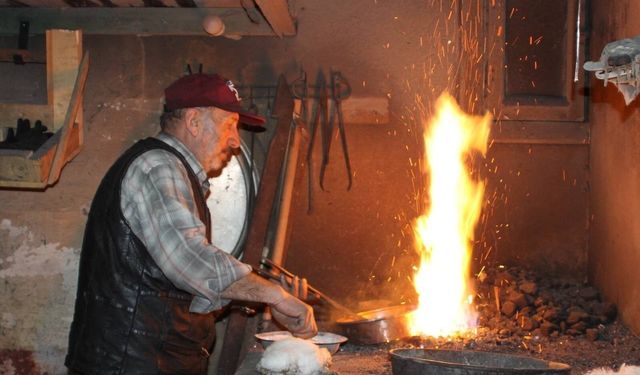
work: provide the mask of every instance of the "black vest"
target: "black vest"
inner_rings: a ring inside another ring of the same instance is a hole
[[[65,362],[66,366],[83,374],[206,374],[208,355],[212,347],[215,334],[214,313],[203,315],[188,312],[193,296],[175,287],[165,276],[150,256],[146,248],[132,231],[123,216],[120,206],[122,180],[132,160],[150,149],[164,149],[178,156],[187,169],[200,217],[207,226],[207,235],[210,241],[210,219],[204,196],[197,178],[182,155],[173,148],[152,137],[138,142],[122,155],[109,170],[101,183],[93,200],[86,227],[80,259],[79,276],[74,318],[70,331],[68,352]]]

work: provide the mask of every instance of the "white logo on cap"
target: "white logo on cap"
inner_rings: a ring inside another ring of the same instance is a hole
[[[228,87],[234,94],[237,100],[237,101],[241,101],[242,99],[240,98],[238,90],[234,87],[234,83],[230,80],[229,79],[226,83]]]

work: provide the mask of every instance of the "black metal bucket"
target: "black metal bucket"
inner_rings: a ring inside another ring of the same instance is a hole
[[[565,364],[520,356],[488,352],[426,349],[394,349],[390,351],[393,375],[420,375],[424,374],[453,375],[499,375],[510,374],[545,375],[570,374],[571,367]]]

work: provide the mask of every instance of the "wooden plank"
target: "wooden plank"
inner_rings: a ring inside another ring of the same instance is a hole
[[[58,8],[63,7],[61,8],[71,7],[63,0],[19,0],[20,2],[21,3],[26,5],[30,7],[39,7]]]
[[[7,181],[0,179],[0,187],[5,188],[9,188],[32,189],[42,189],[46,187],[46,183],[39,182],[17,181]]]
[[[28,50],[14,49],[10,49],[2,48],[0,51],[0,61],[7,62],[12,62],[15,56],[17,55],[21,57],[22,61],[27,62],[34,62],[30,52]]]
[[[33,51],[20,49],[2,48],[0,51],[0,61],[13,62],[14,55],[20,55],[25,63],[46,63],[46,57],[44,53],[39,51]]]
[[[82,55],[82,33],[78,30],[47,30],[46,34],[47,66],[47,82],[48,102],[52,109],[52,132],[56,131],[64,126],[65,117],[68,109],[78,72],[78,68]]]
[[[241,0],[194,0],[194,3],[199,7],[222,8],[242,8]]]
[[[40,182],[39,169],[35,162],[29,159],[28,156],[32,154],[32,151],[26,150],[1,150],[0,157],[0,180],[15,182]]]
[[[590,143],[590,135],[588,123],[547,122],[498,121],[494,123],[490,133],[491,143],[506,144],[538,144],[561,145],[586,145]]]
[[[49,174],[48,183],[51,184],[55,183],[59,178],[62,168],[70,159],[78,153],[73,148],[70,152],[67,148],[72,130],[74,126],[76,117],[82,106],[82,101],[89,65],[89,58],[88,53],[85,53],[77,73],[77,78],[74,85],[73,91],[65,117],[64,125],[60,130],[60,138]]]
[[[20,118],[27,118],[33,121],[38,120],[42,120],[43,123],[49,127],[52,122],[51,108],[45,104],[18,104],[0,103],[0,118],[4,121],[10,121],[14,124],[7,124],[3,122],[3,126],[16,124],[14,123]]]
[[[225,24],[225,36],[273,36],[274,32],[267,23],[252,23],[243,8],[111,8],[99,7],[101,8],[68,8],[64,9],[42,8],[8,8],[0,11],[0,34],[7,35],[17,35],[20,20],[30,22],[30,34],[42,34],[49,29],[82,29],[84,34],[117,35],[208,35],[202,27],[202,20],[209,15],[218,15]]]
[[[161,0],[161,3],[166,7],[173,7],[178,8],[182,6],[175,0]]]
[[[272,28],[275,34],[280,37],[285,36],[291,36],[296,35],[296,28],[293,20],[289,12],[287,0],[256,0],[256,3]]]
[[[120,7],[144,7],[145,5],[144,1],[142,0],[111,0],[111,1],[115,6]]]

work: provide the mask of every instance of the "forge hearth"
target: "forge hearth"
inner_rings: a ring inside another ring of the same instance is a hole
[[[476,286],[476,308],[478,312],[478,327],[475,333],[466,337],[452,338],[409,337],[389,343],[376,345],[357,345],[347,342],[334,357],[333,369],[342,375],[365,373],[369,374],[392,375],[388,351],[398,348],[407,348],[457,350],[470,350],[526,356],[535,359],[565,363],[572,367],[572,374],[580,374],[597,367],[607,366],[616,368],[625,363],[629,365],[640,365],[640,337],[636,336],[617,320],[615,305],[601,300],[597,290],[587,285],[569,280],[540,277],[529,271],[517,268],[497,267],[493,269],[486,269],[481,273]]]

